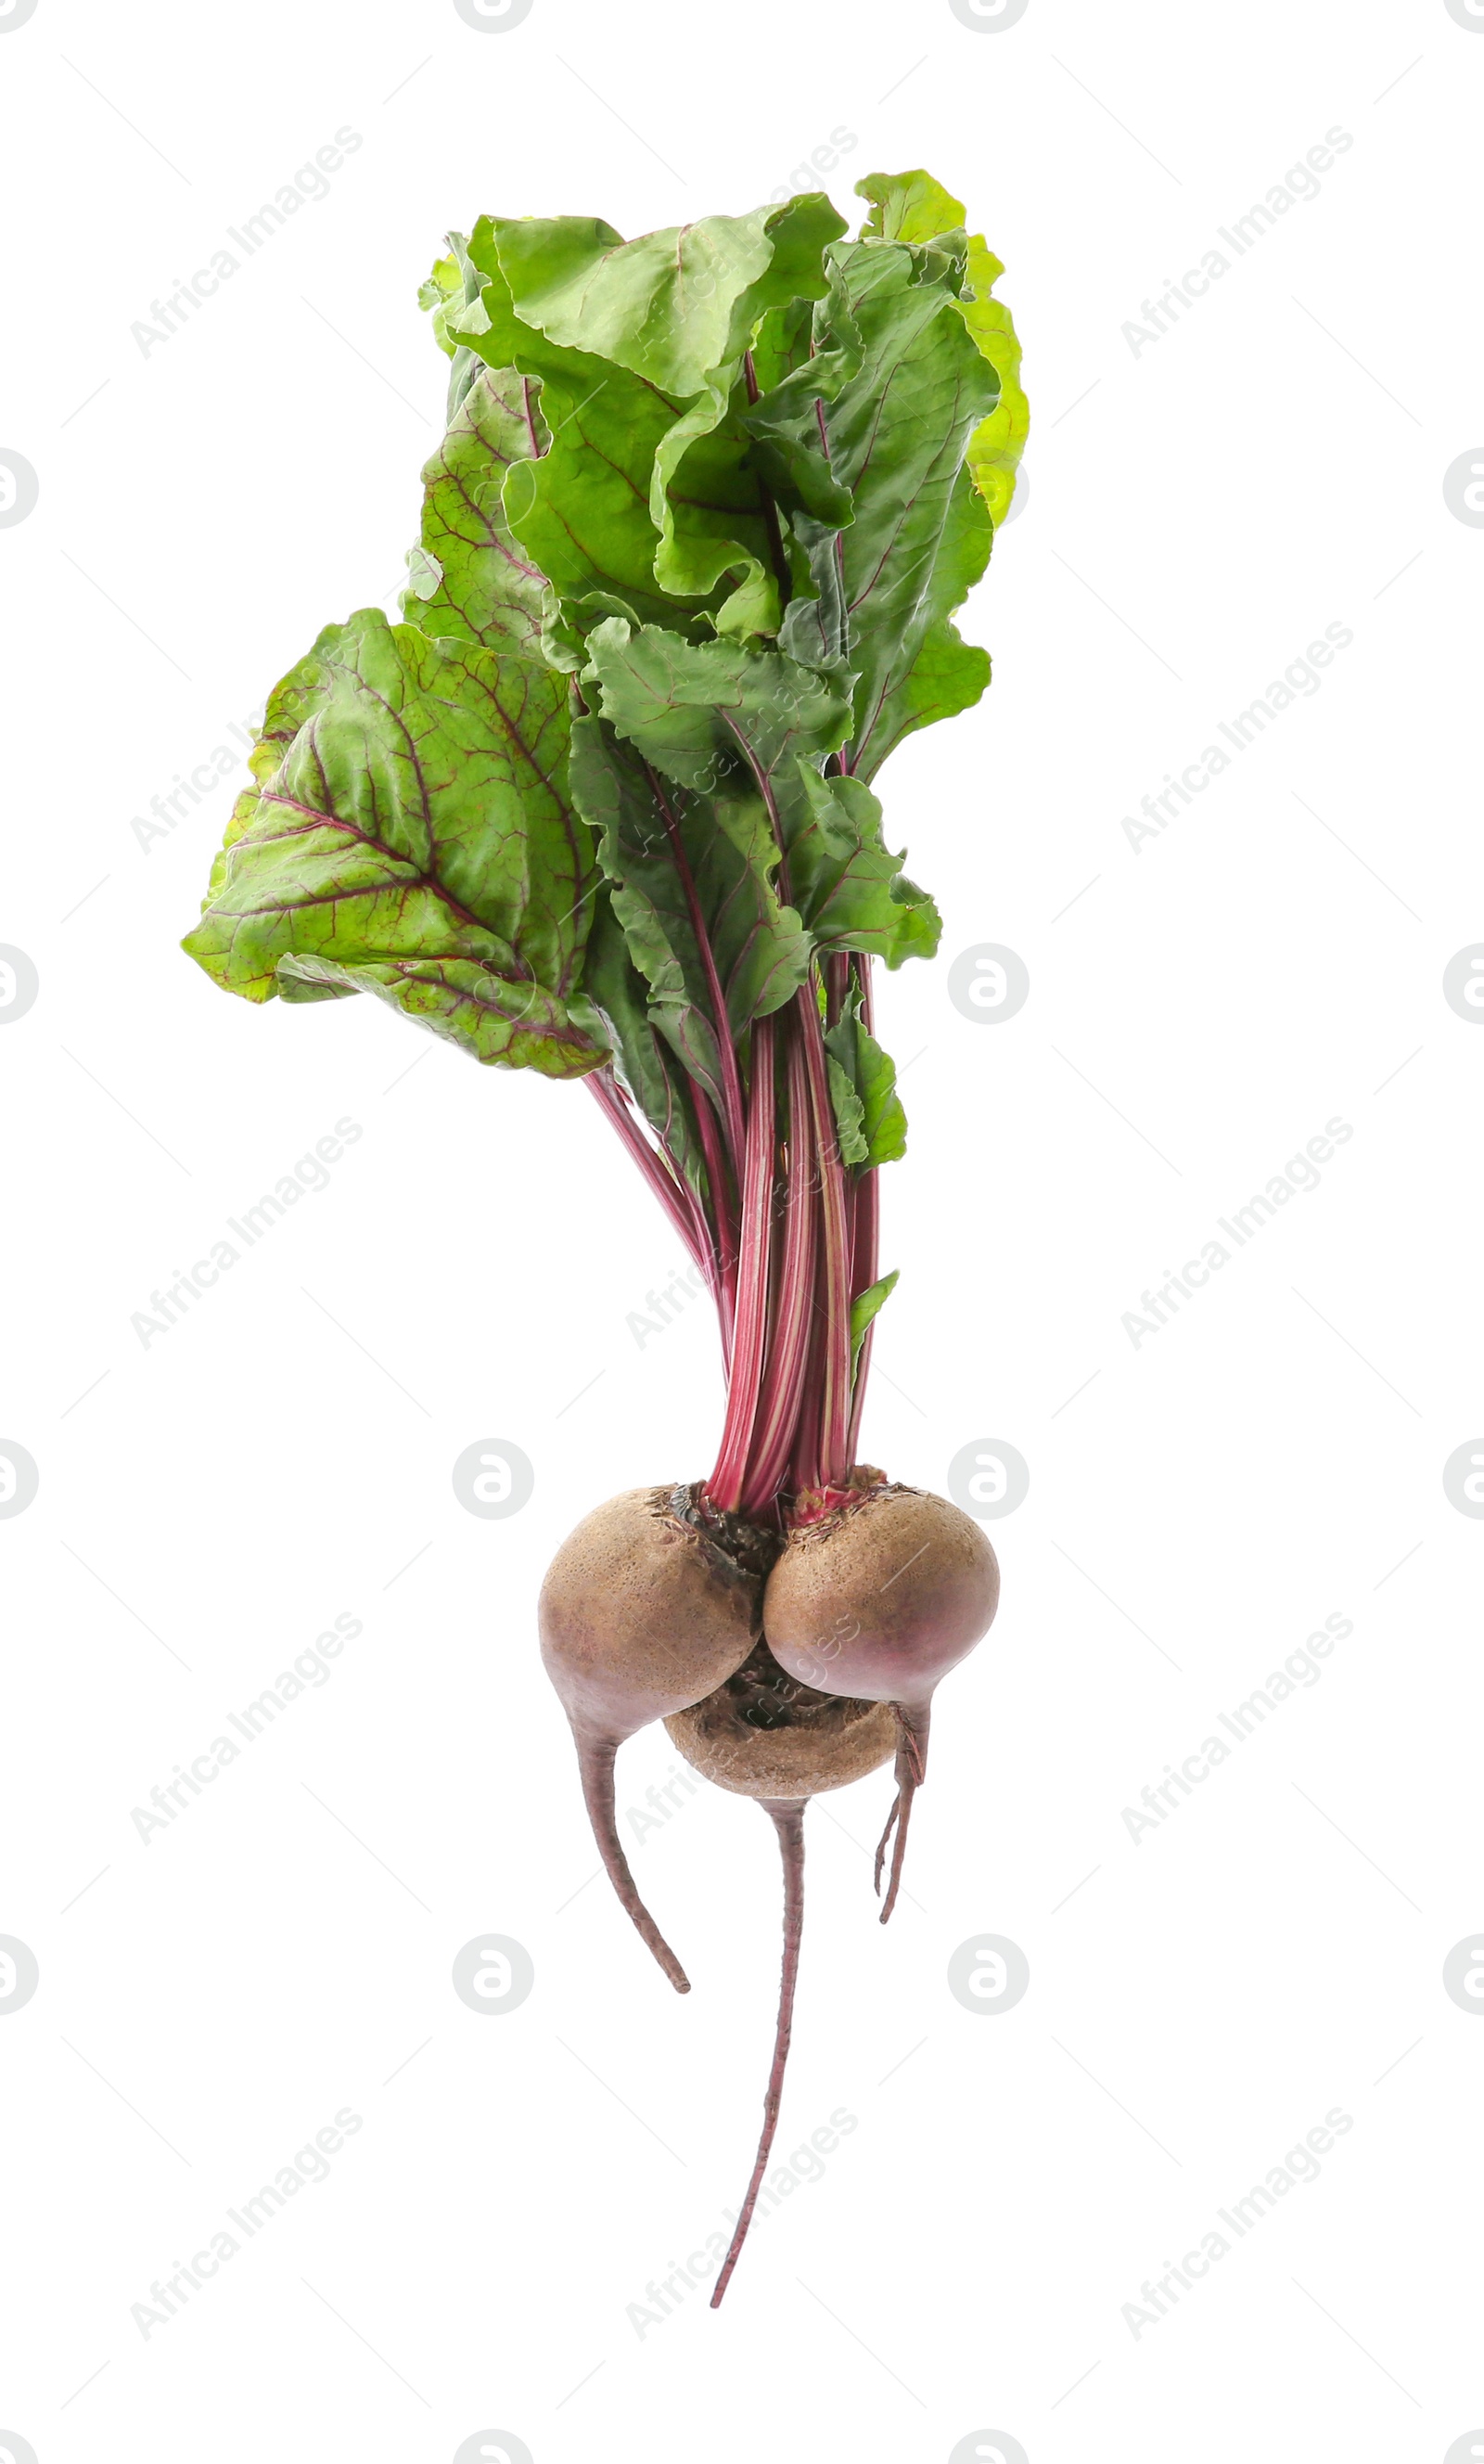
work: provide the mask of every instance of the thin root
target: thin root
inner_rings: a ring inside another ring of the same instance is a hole
[[[899,1789],[876,1852],[874,1874],[874,1885],[876,1896],[881,1896],[882,1876],[887,1846],[899,1817],[901,1806],[901,1793]]]
[[[777,2126],[785,2068],[790,2045],[803,1919],[803,1812],[808,1799],[774,1800],[759,1800],[777,1829],[784,1872],[784,1932],[779,2008],[773,2061],[765,2100],[763,2125],[753,2176],[709,2303],[713,2310],[720,2305],[746,2239]]]
[[[597,1845],[618,1898],[664,1972],[680,1994],[690,1991],[689,1980],[640,1897],[617,1830],[614,1775],[616,1746],[608,1740],[576,1735],[584,1800]]]
[[[895,1769],[897,1794],[876,1853],[874,1881],[876,1893],[879,1898],[887,1847],[895,1829],[896,1836],[887,1892],[879,1922],[885,1925],[894,1910],[900,1889],[911,1808],[917,1790],[925,1778],[927,1747],[927,1713],[909,1710],[900,1704],[892,1705],[898,1723],[899,1746]]]

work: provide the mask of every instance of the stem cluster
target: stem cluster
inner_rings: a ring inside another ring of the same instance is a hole
[[[661,1134],[651,1138],[610,1067],[588,1081],[703,1272],[717,1304],[728,1379],[728,1408],[716,1464],[705,1487],[712,1507],[758,1522],[776,1520],[780,1496],[843,1490],[853,1461],[869,1353],[870,1330],[853,1358],[851,1307],[877,1278],[879,1205],[876,1168],[845,1165],[836,1131],[824,1038],[854,989],[870,1020],[870,958],[859,954],[829,956],[781,1011],[755,1023],[749,1040],[746,1077],[731,1040],[709,938],[672,819],[666,813],[706,968],[724,1068],[720,1101],[695,1088],[695,1114],[706,1169],[704,1189],[690,1185]]]

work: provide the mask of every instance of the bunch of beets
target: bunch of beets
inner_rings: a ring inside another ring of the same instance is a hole
[[[871,968],[936,952],[939,913],[885,846],[873,777],[902,737],[979,699],[990,664],[952,623],[1008,511],[1027,420],[1014,325],[992,288],[1002,268],[937,182],[920,171],[862,180],[869,214],[856,240],[822,194],[625,241],[601,219],[483,219],[437,263],[421,297],[451,363],[447,433],[430,462],[400,624],[370,607],[330,627],[274,690],[188,952],[226,990],[304,1003],[369,991],[486,1063],[587,1083],[704,1275],[719,1315],[728,1403],[716,1465],[706,1479],[625,1491],[589,1514],[557,1551],[539,1598],[542,1656],[572,1725],[590,1820],[621,1903],[678,1991],[688,1982],[639,1896],[615,1827],[615,1750],[656,1719],[697,1771],[765,1808],[782,1845],[786,1920],[780,2012],[756,2167],[712,2299],[720,2301],[744,2241],[776,2126],[799,1951],[805,1803],[894,1760],[896,1797],[875,1862],[884,1923],[894,1905],[936,1683],[989,1628],[999,1591],[995,1557],[977,1522],[855,1460],[875,1316],[897,1280],[878,1266],[878,1169],[906,1150],[894,1067],[874,1035]]]

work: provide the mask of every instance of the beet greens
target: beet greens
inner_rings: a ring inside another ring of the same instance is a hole
[[[993,287],[1002,268],[939,184],[918,171],[860,182],[870,210],[857,239],[822,194],[625,241],[600,218],[482,219],[439,260],[421,296],[450,365],[447,435],[424,470],[423,520],[398,624],[370,607],[330,627],[274,690],[198,924],[184,945],[219,985],[252,1001],[319,1001],[369,991],[486,1063],[585,1081],[704,1276],[717,1307],[728,1395],[715,1466],[609,1500],[562,1544],[540,1596],[542,1652],[571,1723],[594,1829],[620,1899],[673,1985],[687,1981],[636,1890],[614,1823],[614,1752],[657,1717],[698,1771],[768,1811],[784,1848],[785,1955],[778,2028],[756,2168],[713,2299],[734,2269],[776,2125],[802,1921],[802,1813],[809,1796],[896,1759],[885,1921],[896,1899],[913,1793],[924,1779],[931,1689],[993,1618],[998,1570],[977,1524],[856,1460],[875,1318],[897,1279],[880,1269],[878,1173],[906,1143],[893,1064],[876,1037],[871,966],[936,953],[939,913],[887,846],[873,779],[904,737],[978,701],[991,669],[952,622],[1008,510],[1027,419],[1015,330]]]

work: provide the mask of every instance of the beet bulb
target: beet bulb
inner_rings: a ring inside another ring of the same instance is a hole
[[[797,1524],[767,1581],[763,1613],[768,1647],[780,1668],[807,1685],[891,1706],[898,1724],[897,1797],[877,1855],[877,1889],[893,1827],[897,1834],[883,1924],[895,1907],[913,1796],[924,1777],[933,1689],[990,1627],[998,1602],[999,1575],[994,1552],[978,1524],[947,1500],[857,1469],[848,1494],[816,1518]]]
[[[762,1581],[777,1543],[733,1517],[715,1515],[701,1504],[698,1485],[631,1490],[616,1496],[585,1517],[557,1551],[543,1583],[537,1610],[543,1661],[571,1723],[588,1814],[602,1859],[620,1901],[678,1992],[689,1991],[686,1974],[640,1898],[616,1826],[614,1766],[617,1747],[644,1727],[709,1694],[747,1659],[759,1633]]]

